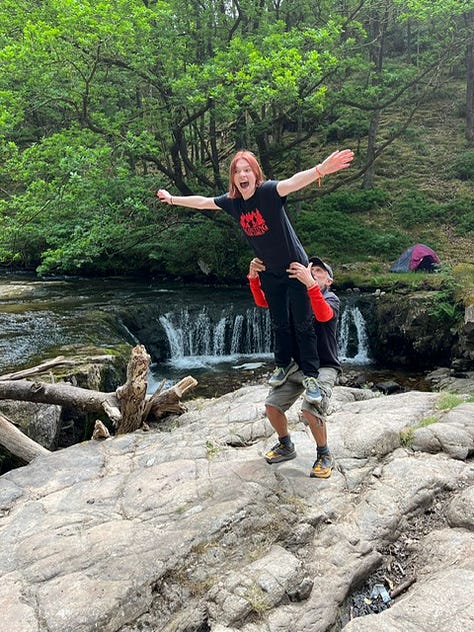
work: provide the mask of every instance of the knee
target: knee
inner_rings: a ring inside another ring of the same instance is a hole
[[[275,418],[284,416],[284,415],[283,411],[279,408],[271,404],[265,404],[265,412],[266,416],[270,421]]]

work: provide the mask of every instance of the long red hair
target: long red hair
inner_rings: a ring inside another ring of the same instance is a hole
[[[247,161],[256,178],[256,187],[258,187],[264,180],[262,169],[256,156],[250,150],[240,150],[235,155],[230,163],[229,172],[229,197],[234,199],[242,196],[234,182],[234,176],[236,172],[236,164],[238,160],[243,159]]]

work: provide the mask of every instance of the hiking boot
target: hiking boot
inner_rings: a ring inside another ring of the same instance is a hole
[[[293,443],[288,447],[281,443],[277,443],[270,451],[265,454],[265,458],[268,464],[283,462],[283,461],[293,460],[296,456],[296,451]]]
[[[312,377],[304,377],[303,381],[303,385],[306,390],[304,396],[307,402],[314,404],[322,401],[322,394],[316,378]]]
[[[273,372],[268,381],[268,384],[273,387],[278,387],[285,383],[285,382],[289,376],[294,373],[298,370],[298,365],[292,360],[289,365],[285,367],[277,367]]]
[[[319,456],[314,463],[312,469],[310,473],[310,477],[321,478],[329,478],[335,465],[335,461],[330,453],[323,455]]]

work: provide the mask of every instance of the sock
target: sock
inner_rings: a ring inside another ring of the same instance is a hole
[[[317,456],[319,457],[324,456],[330,453],[330,452],[328,447],[326,443],[324,446],[317,446]]]
[[[279,442],[287,448],[291,448],[292,444],[292,442],[289,434],[283,437],[279,437]]]

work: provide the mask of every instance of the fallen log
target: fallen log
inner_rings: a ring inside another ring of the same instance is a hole
[[[104,410],[104,405],[109,405],[115,409],[119,410],[119,403],[115,393],[106,393],[73,386],[67,383],[50,384],[45,382],[25,380],[1,380],[0,385],[0,399],[9,399],[23,401],[29,401],[37,403],[55,404],[76,409],[83,412],[99,412]]]
[[[8,374],[0,375],[0,381],[7,380],[13,380],[25,378],[30,377],[33,375],[43,372],[49,369],[60,365],[67,364],[72,365],[74,361],[69,361],[63,356],[59,356],[57,357],[43,362],[39,365]]]
[[[180,401],[186,392],[197,385],[197,381],[189,375],[168,390],[161,391],[164,381],[153,395],[147,395],[147,380],[150,358],[143,345],[138,345],[132,349],[130,360],[127,367],[127,381],[114,392],[103,392],[86,389],[61,382],[53,384],[37,380],[18,379],[20,375],[31,375],[38,372],[39,367],[43,368],[57,364],[68,364],[68,360],[61,356],[24,372],[13,373],[0,379],[0,399],[16,400],[47,404],[53,404],[72,409],[85,413],[104,413],[112,423],[118,434],[131,432],[143,426],[148,419],[158,420],[169,413],[182,414],[185,410]],[[96,431],[96,436],[104,436],[104,427]]]
[[[43,362],[35,366],[8,374],[0,375],[0,381],[9,380],[15,380],[27,378],[44,372],[52,368],[60,366],[74,366],[77,364],[77,360],[73,359],[68,359],[63,356],[57,356],[57,357]],[[111,361],[114,357],[109,354],[107,355],[93,356],[81,358],[83,362],[102,362]]]
[[[22,433],[7,417],[0,413],[0,444],[10,452],[24,461],[28,463],[38,456],[48,454],[48,450]]]

